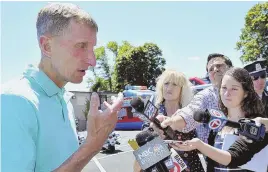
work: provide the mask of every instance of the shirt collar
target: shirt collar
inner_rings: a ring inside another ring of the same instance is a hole
[[[263,94],[264,96],[268,96],[268,94],[266,90],[264,88]]]
[[[220,91],[219,90],[218,86],[214,85],[211,86],[213,86],[213,90],[216,92]]]
[[[64,86],[63,88],[59,88],[43,71],[36,67],[32,65],[28,65],[27,69],[24,71],[23,76],[28,77],[30,77],[34,79],[39,86],[43,89],[46,94],[50,97],[56,94],[59,94],[59,96],[63,97],[63,95],[65,92]]]

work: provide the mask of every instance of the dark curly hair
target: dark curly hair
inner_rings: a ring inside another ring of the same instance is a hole
[[[264,117],[264,107],[257,93],[255,92],[252,80],[247,70],[246,70],[242,68],[235,67],[230,69],[225,73],[226,74],[223,76],[228,75],[234,78],[237,82],[241,83],[243,90],[247,93],[247,97],[241,102],[242,106],[241,107],[242,110],[245,114],[245,118],[249,118],[251,119],[257,117]],[[227,115],[228,111],[226,107],[224,105],[220,97],[219,105],[223,113]],[[221,79],[221,83],[220,86],[221,88],[222,81]],[[219,91],[220,93],[220,89],[219,87]]]

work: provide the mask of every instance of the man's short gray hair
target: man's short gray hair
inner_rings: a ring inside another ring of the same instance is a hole
[[[70,21],[73,19],[77,22],[85,23],[86,24],[97,31],[98,31],[98,27],[96,22],[94,20],[90,15],[90,14],[73,4],[69,3],[49,3],[49,4],[42,8],[38,14],[37,23],[36,21],[37,35],[39,41],[41,35],[47,34],[51,34],[52,36],[56,36],[61,35],[65,28],[66,29],[69,25]]]

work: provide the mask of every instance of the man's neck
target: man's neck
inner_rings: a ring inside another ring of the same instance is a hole
[[[255,92],[260,96],[258,97],[262,98],[262,93],[263,95],[264,90],[259,90]]]
[[[214,88],[219,88],[219,84],[221,83],[218,83],[214,81],[214,82],[211,83]]]
[[[45,57],[42,57],[42,58],[38,66],[38,68],[44,72],[56,85],[60,88],[64,87],[66,84],[66,82],[65,82],[58,76],[56,71],[55,70],[52,66],[50,61],[51,60]]]

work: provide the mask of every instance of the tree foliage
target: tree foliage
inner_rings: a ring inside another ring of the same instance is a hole
[[[238,41],[236,45],[236,49],[240,51],[242,55],[241,56],[240,58],[242,62],[253,61],[257,59],[258,58],[263,58],[268,59],[268,2],[264,2],[266,3],[259,3],[252,7],[248,12],[245,18],[245,23],[244,27],[240,36],[240,40]]]
[[[143,85],[148,86],[155,85],[155,81],[158,76],[163,72],[166,61],[162,56],[162,52],[160,48],[155,44],[151,43],[145,43],[144,45],[135,47],[128,42],[123,40],[122,45],[118,45],[118,42],[111,41],[105,46],[98,47],[95,51],[96,56],[97,60],[97,66],[94,70],[95,74],[94,73],[95,78],[94,83],[91,88],[98,91],[102,90],[113,91],[122,91],[125,85],[129,84],[134,85]],[[114,63],[112,64],[109,63],[109,59],[106,50],[109,50],[113,55],[113,60],[110,60]],[[93,81],[92,79],[89,81]]]
[[[162,56],[162,52],[159,47],[155,44],[151,43],[145,43],[144,45],[136,47],[126,48],[121,48],[128,51],[121,51],[125,53],[123,53],[118,55],[116,62],[115,70],[116,74],[116,83],[117,83],[116,87],[118,90],[122,90],[126,84],[135,85],[144,85],[146,86],[155,85],[155,81],[158,76],[163,72],[166,61]],[[130,46],[127,43],[126,46]]]

